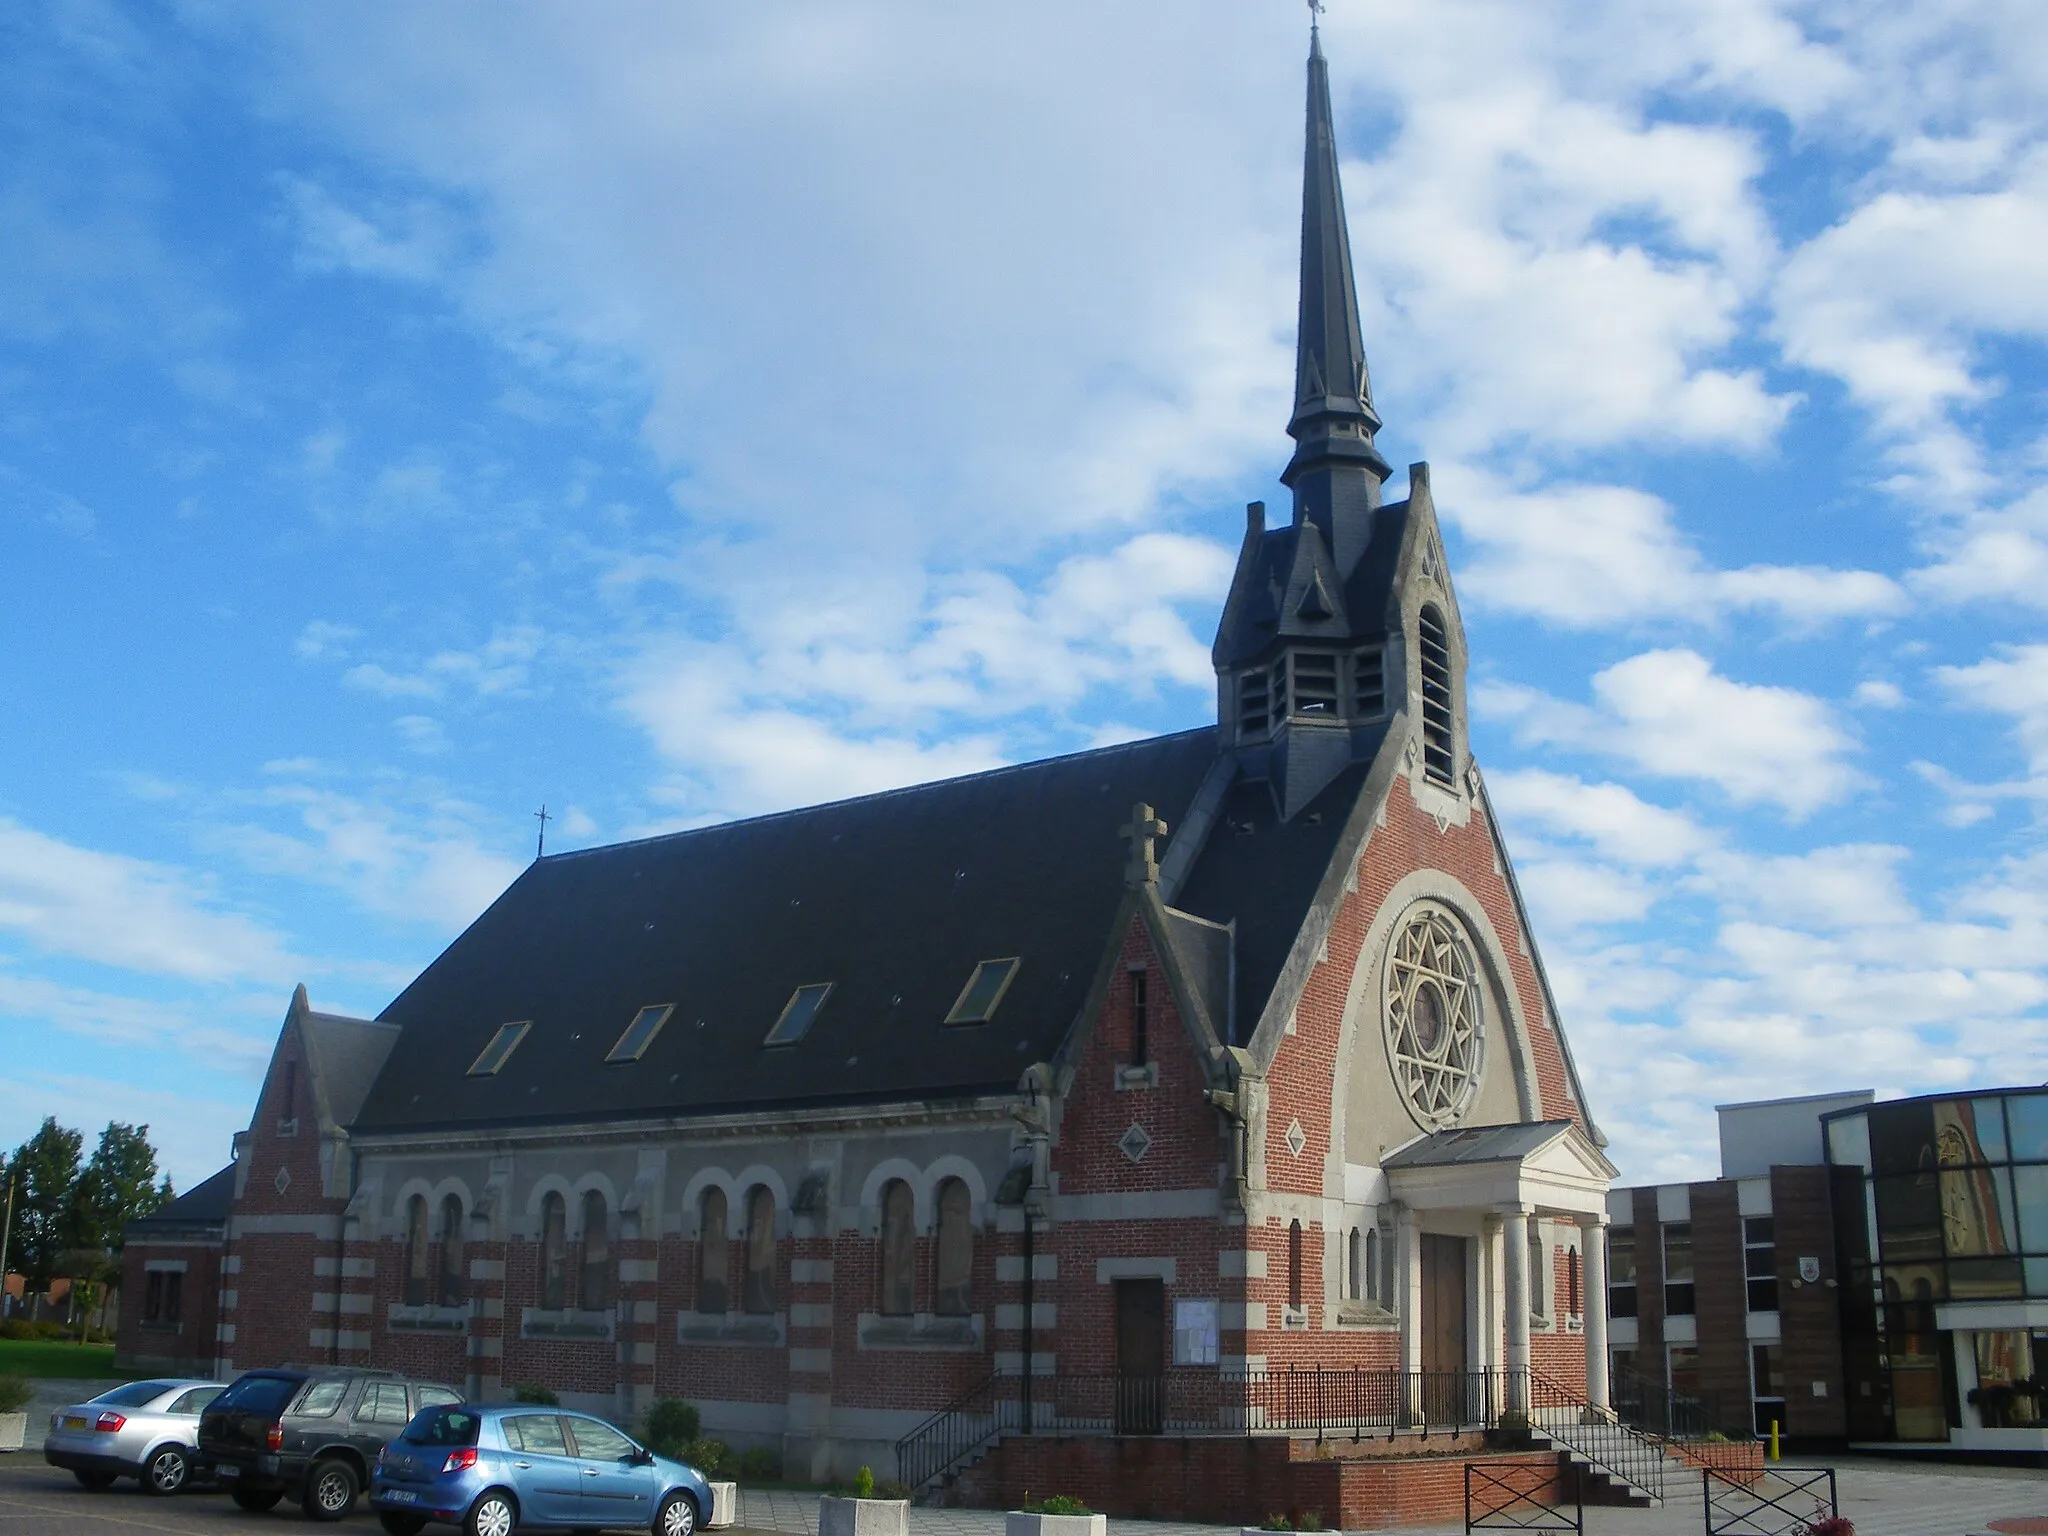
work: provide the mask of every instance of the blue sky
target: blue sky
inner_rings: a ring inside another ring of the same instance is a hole
[[[1207,645],[1249,498],[1283,507],[1306,15],[1294,2],[982,8],[829,0],[801,7],[62,3],[0,16],[0,708],[0,1143],[41,1119],[150,1121],[181,1186],[223,1161],[295,981],[331,1009],[374,1013],[520,870],[545,800],[553,847],[583,845],[970,770],[1211,719]],[[1783,1093],[2039,1080],[2048,989],[2048,639],[2048,369],[2048,31],[2025,3],[1718,0],[1334,0],[1326,20],[1362,305],[1390,460],[1430,459],[1473,651],[1474,745],[1503,813],[1595,1109],[1631,1181],[1711,1172],[1713,1102]]]

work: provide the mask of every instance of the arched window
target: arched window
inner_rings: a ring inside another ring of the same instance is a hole
[[[601,1192],[592,1189],[582,1199],[583,1249],[578,1291],[578,1305],[584,1310],[600,1310],[610,1305],[610,1273],[608,1231],[606,1202]]]
[[[1452,659],[1446,626],[1441,614],[1434,606],[1425,606],[1420,612],[1419,637],[1424,768],[1427,777],[1447,786],[1455,782],[1454,716]]]
[[[566,1304],[567,1261],[566,1206],[560,1192],[550,1192],[544,1199],[542,1209],[542,1252],[541,1307],[546,1310],[561,1310]]]
[[[438,1301],[441,1306],[458,1306],[465,1300],[465,1281],[463,1211],[460,1199],[452,1194],[444,1198],[441,1209],[441,1232],[442,1256]]]
[[[1580,1253],[1578,1249],[1567,1249],[1568,1315],[1579,1316],[1582,1312],[1580,1289]]]
[[[937,1232],[934,1309],[939,1315],[966,1316],[972,1311],[973,1234],[970,1223],[971,1199],[967,1185],[959,1178],[948,1178],[940,1184],[937,1196]]]
[[[1299,1219],[1290,1224],[1288,1252],[1287,1305],[1291,1308],[1298,1309],[1302,1308],[1302,1254],[1303,1230]]]
[[[1397,1246],[1395,1232],[1391,1226],[1383,1225],[1375,1231],[1378,1238],[1378,1260],[1373,1272],[1377,1276],[1378,1296],[1381,1305],[1390,1311],[1398,1309],[1396,1305],[1397,1292],[1396,1273]]]
[[[424,1196],[414,1195],[407,1203],[406,1238],[406,1262],[404,1274],[404,1303],[410,1306],[424,1306],[428,1301],[429,1255],[430,1240],[427,1203]]]
[[[697,1311],[702,1314],[722,1315],[728,1311],[728,1290],[727,1199],[722,1189],[712,1186],[705,1190],[701,1201],[700,1254]]]
[[[1380,1271],[1381,1257],[1381,1238],[1377,1226],[1365,1228],[1363,1241],[1364,1255],[1364,1270],[1363,1287],[1365,1299],[1384,1305],[1386,1299],[1382,1291]]]
[[[747,1207],[746,1258],[743,1292],[743,1309],[749,1313],[764,1314],[774,1311],[776,1244],[774,1225],[775,1211],[773,1194],[766,1186],[756,1185],[749,1194]]]
[[[1529,1309],[1532,1317],[1540,1319],[1549,1316],[1548,1300],[1552,1278],[1549,1272],[1549,1250],[1533,1218],[1529,1225],[1528,1241]]]
[[[884,1188],[882,1196],[881,1261],[881,1311],[884,1315],[907,1316],[915,1312],[915,1245],[914,1200],[910,1187],[903,1180],[892,1180]]]
[[[1352,1301],[1362,1300],[1363,1234],[1359,1228],[1353,1227],[1347,1235],[1346,1268],[1347,1287],[1345,1296]]]

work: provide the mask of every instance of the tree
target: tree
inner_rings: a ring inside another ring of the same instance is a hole
[[[168,1196],[168,1178],[159,1186],[156,1154],[148,1138],[149,1126],[108,1123],[92,1156],[76,1182],[74,1231],[81,1247],[104,1249],[118,1260],[126,1223],[157,1210]]]
[[[74,1201],[81,1172],[82,1136],[58,1125],[54,1117],[47,1117],[39,1130],[18,1148],[9,1164],[19,1176],[14,1233],[10,1254],[10,1266],[25,1276],[31,1297],[46,1290],[59,1271],[59,1254],[78,1246],[78,1212]]]

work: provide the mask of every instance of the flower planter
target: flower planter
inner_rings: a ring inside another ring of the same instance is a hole
[[[706,1513],[703,1523],[707,1529],[720,1529],[733,1525],[737,1519],[737,1483],[713,1481],[709,1483],[712,1498],[712,1508]]]
[[[908,1536],[908,1501],[852,1498],[827,1495],[820,1498],[818,1536]]]
[[[1005,1536],[1106,1536],[1106,1516],[1098,1513],[1079,1515],[1048,1515],[1011,1511],[1006,1514]]]
[[[24,1448],[28,1417],[26,1412],[0,1413],[0,1452],[18,1452]]]

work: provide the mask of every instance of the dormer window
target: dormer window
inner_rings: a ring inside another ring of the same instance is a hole
[[[609,1052],[606,1059],[609,1063],[636,1062],[641,1058],[673,1010],[672,1005],[654,1005],[641,1009]]]
[[[1015,957],[979,962],[945,1021],[948,1025],[982,1023],[990,1020],[1019,967],[1020,961]]]
[[[1362,648],[1354,654],[1352,663],[1353,709],[1356,719],[1373,719],[1385,712],[1385,682],[1383,653],[1378,645]]]
[[[492,1076],[499,1072],[531,1027],[530,1020],[501,1025],[468,1070],[469,1076]]]
[[[803,1038],[817,1018],[832,988],[832,983],[800,985],[792,995],[778,1019],[764,1039],[764,1046],[792,1045]]]
[[[1424,606],[1419,616],[1419,638],[1424,769],[1427,777],[1448,787],[1455,782],[1454,720],[1451,653],[1444,618],[1434,606]]]

